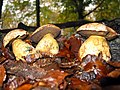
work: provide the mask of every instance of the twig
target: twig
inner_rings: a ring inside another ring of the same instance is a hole
[[[101,3],[88,13],[82,17],[85,17],[93,12],[99,7],[101,6],[104,1],[105,0],[102,0]]]

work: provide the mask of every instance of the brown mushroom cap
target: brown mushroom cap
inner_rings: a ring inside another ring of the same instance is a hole
[[[111,28],[103,24],[99,23],[89,23],[81,26],[77,29],[77,33],[81,34],[83,36],[88,37],[92,35],[97,35],[102,36],[109,40],[110,40],[116,37],[117,35],[117,33]]]
[[[34,31],[30,38],[32,41],[33,42],[38,43],[44,35],[49,34],[47,33],[51,33],[55,39],[59,34],[60,36],[61,30],[60,28],[56,26],[51,24],[46,24],[48,25],[44,25],[40,27]]]
[[[18,37],[23,38],[25,38],[29,33],[26,31],[22,29],[17,29],[13,30],[7,33],[3,39],[3,44],[5,48],[7,44],[12,40]]]

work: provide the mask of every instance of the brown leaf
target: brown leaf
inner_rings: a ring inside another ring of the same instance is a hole
[[[62,48],[56,56],[59,57],[61,57],[68,58],[66,59],[70,61],[70,59],[76,57],[74,55],[68,48],[64,47],[63,46],[63,50]]]
[[[9,49],[10,48],[4,48],[3,45],[1,49],[2,51],[2,55],[7,59],[15,59],[14,55],[13,54]]]
[[[4,81],[6,76],[6,72],[4,66],[2,65],[0,65],[0,86],[2,86],[3,82]]]
[[[4,85],[3,89],[6,90],[14,90],[26,82],[26,81],[23,77],[19,77],[11,76],[8,75],[8,78],[6,79],[8,79],[6,83]]]
[[[9,62],[4,65],[8,73],[9,72],[11,74],[15,74],[13,75],[24,77],[26,79],[33,79],[31,80],[42,78],[45,74],[46,76],[46,72],[43,68],[39,68],[39,67],[27,64],[28,63],[13,61],[7,61]]]
[[[120,69],[116,69],[114,70],[107,75],[108,76],[114,78],[116,78],[120,76]]]
[[[68,87],[68,90],[101,90],[100,86],[99,86],[96,84],[92,83],[84,82],[76,78],[71,78],[71,83]]]
[[[78,51],[83,42],[81,38],[80,40],[80,36],[78,37],[77,38],[74,34],[65,42],[65,46],[77,57],[78,57]]]
[[[6,61],[6,58],[2,56],[0,56],[0,64],[1,64]]]
[[[97,56],[88,54],[88,55],[85,56],[87,57],[84,57],[82,62],[81,65],[83,67],[84,71],[88,72],[92,71],[97,75],[97,79],[98,79],[105,76],[111,71],[112,71],[112,67],[110,67],[107,63],[103,62],[102,57],[101,59],[101,55],[100,54],[97,58]]]
[[[115,67],[116,67],[120,68],[120,62],[116,61],[112,61],[108,62],[109,64]]]
[[[32,86],[31,84],[25,84],[21,86],[16,89],[17,90],[29,90],[33,87]]]
[[[47,82],[48,86],[55,87],[53,86],[58,87],[59,84],[61,84],[65,77],[66,76],[69,74],[63,71],[57,70],[50,70],[47,74],[43,79],[44,82]]]
[[[59,53],[55,56],[59,57],[63,57],[67,59],[69,61],[73,61],[74,58],[78,58],[78,51],[80,47],[83,42],[81,38],[79,37],[81,36],[78,37],[73,34],[70,38],[63,41],[63,46],[59,51]]]

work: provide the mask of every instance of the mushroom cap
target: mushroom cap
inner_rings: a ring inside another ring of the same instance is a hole
[[[22,37],[25,38],[29,33],[26,31],[22,29],[17,29],[13,30],[7,33],[3,39],[3,46],[6,47],[9,42],[14,39],[18,37]]]
[[[50,24],[45,24],[47,25],[44,25],[36,29],[32,34],[30,38],[32,42],[38,43],[44,35],[49,34],[47,33],[51,33],[55,39],[59,34],[60,36],[61,31],[62,30],[58,27],[54,25]]]
[[[36,47],[36,51],[40,52],[41,54],[46,55],[51,57],[59,52],[59,46],[57,42],[53,37],[52,34],[49,33],[45,35],[39,42]]]
[[[99,23],[87,23],[89,24],[85,24],[81,26],[77,29],[77,33],[81,34],[83,36],[88,37],[92,35],[97,35],[102,36],[109,40],[110,40],[116,37],[117,35],[117,33],[111,28],[103,24]]]
[[[106,40],[103,36],[99,36],[93,35],[89,37],[81,46],[79,50],[79,54],[78,54],[81,59],[87,55],[89,54],[98,56],[100,54],[98,53],[102,53],[102,59],[106,60],[104,61],[109,61],[111,58],[110,49],[108,44]]]
[[[15,39],[12,44],[12,46],[13,52],[16,58],[16,60],[21,60],[25,62],[25,61],[24,57],[28,55],[36,53],[35,52],[35,50],[33,46],[25,42],[20,39]]]

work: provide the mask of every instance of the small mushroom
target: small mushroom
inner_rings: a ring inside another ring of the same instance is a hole
[[[49,34],[47,33],[51,33],[53,36],[55,38],[60,35],[61,31],[61,29],[60,28],[56,26],[51,24],[46,24],[48,25],[44,25],[36,29],[32,34],[30,38],[32,42],[38,43],[44,35]]]
[[[83,58],[84,57],[89,54],[98,56],[100,52],[101,54],[102,52],[102,58],[103,56],[102,60],[103,58],[106,62],[110,60],[111,58],[110,49],[106,39],[110,40],[116,37],[117,35],[117,33],[112,29],[111,28],[99,23],[88,23],[90,24],[86,24],[82,26],[77,29],[77,33],[81,34],[83,36],[89,37],[81,46],[79,50],[79,56],[82,60]]]
[[[17,29],[13,30],[7,33],[3,39],[3,46],[6,47],[10,42],[12,40],[18,37],[23,38],[25,38],[28,34],[28,32],[22,29]]]
[[[46,55],[51,57],[52,56],[58,53],[59,51],[59,46],[57,42],[54,38],[54,36],[50,33],[49,33],[45,35],[39,42],[36,47],[36,51],[41,53],[42,55]]]
[[[16,60],[19,60],[17,61],[22,60],[24,62],[26,62],[25,57],[29,55],[36,55],[36,54],[35,48],[31,45],[25,42],[20,39],[15,39],[12,44],[12,46],[13,52],[16,58]],[[36,57],[38,56],[34,56]]]

